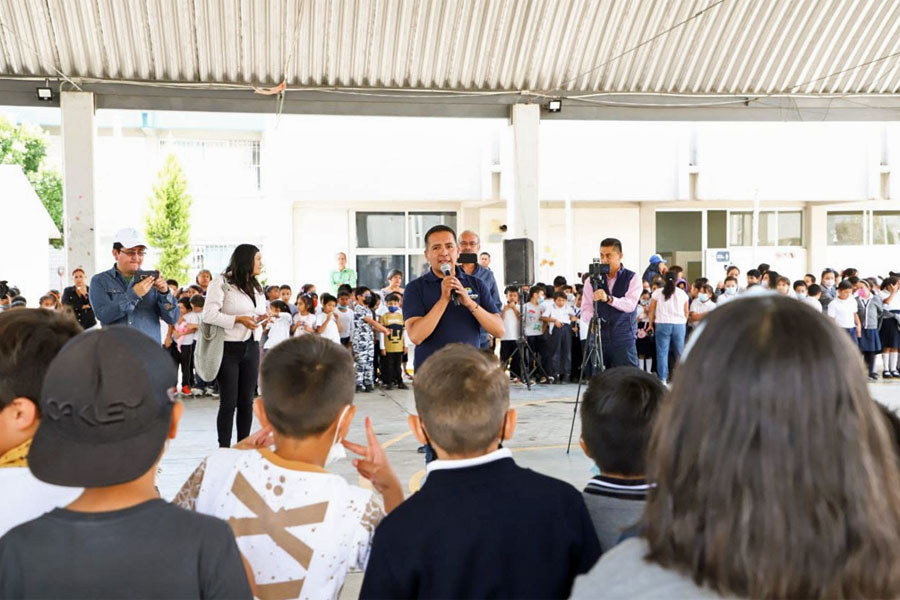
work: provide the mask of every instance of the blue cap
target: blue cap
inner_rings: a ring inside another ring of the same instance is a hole
[[[649,262],[650,264],[667,263],[667,261],[662,258],[659,254],[654,254],[650,257]]]

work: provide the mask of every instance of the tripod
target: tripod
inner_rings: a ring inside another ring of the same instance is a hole
[[[536,354],[528,344],[525,335],[525,304],[523,291],[520,286],[518,291],[519,301],[519,318],[520,322],[519,335],[516,341],[516,348],[511,355],[509,359],[510,365],[518,356],[519,364],[519,374],[529,391],[531,391],[533,374],[539,371],[546,379],[546,374],[542,366],[540,356]],[[533,369],[527,368],[532,360],[535,365]]]
[[[599,316],[599,301],[593,300],[594,312],[589,324],[586,349],[581,366],[572,421],[568,440],[566,453],[569,454],[576,420],[582,386],[585,378],[586,367],[590,364],[592,375],[603,371],[604,369],[600,328],[602,320]],[[591,277],[592,290],[596,291],[605,288],[605,281],[600,281]]]

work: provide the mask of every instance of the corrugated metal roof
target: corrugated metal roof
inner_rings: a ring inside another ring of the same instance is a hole
[[[272,86],[286,79],[288,87],[328,87],[502,92],[517,91],[719,95],[819,94],[892,94],[900,91],[900,2],[891,0],[6,0],[0,3],[0,73],[9,76],[43,76],[98,80]]]

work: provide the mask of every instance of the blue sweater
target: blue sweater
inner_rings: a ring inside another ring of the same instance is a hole
[[[510,457],[468,468],[432,471],[421,490],[388,515],[377,528],[360,598],[568,598],[575,577],[588,571],[600,557],[600,547],[590,518],[580,493],[567,483],[518,467]]]

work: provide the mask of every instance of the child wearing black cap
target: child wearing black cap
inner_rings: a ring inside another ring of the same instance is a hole
[[[28,456],[32,439],[41,419],[39,405],[40,391],[48,365],[63,346],[82,329],[70,316],[36,309],[23,309],[0,313],[0,487],[3,491],[4,505],[0,513],[0,537],[12,528],[59,506],[65,506],[80,495],[81,489],[46,484],[33,476],[28,468]]]
[[[374,530],[385,514],[403,501],[403,490],[374,434],[370,420],[366,420],[368,448],[344,440],[356,410],[353,405],[355,376],[353,358],[347,349],[321,336],[306,335],[284,341],[267,353],[261,368],[261,389],[263,396],[255,401],[254,412],[264,428],[233,449],[220,449],[205,459],[175,498],[175,504],[227,520],[233,529],[241,550],[252,568],[259,598],[337,598],[349,568],[365,569]],[[345,447],[365,457],[354,461],[354,466],[384,496],[384,510],[373,491],[349,484],[343,477],[326,471],[326,467],[343,456]]]
[[[112,327],[82,334],[65,346],[49,366],[41,394],[42,421],[33,440],[28,462],[34,477],[51,484],[86,488],[73,503],[15,528],[0,540],[0,598],[101,598],[124,597],[169,598],[251,598],[251,589],[231,529],[220,520],[181,509],[160,499],[153,480],[167,440],[174,438],[183,407],[176,399],[171,359],[151,338],[133,328]]]

